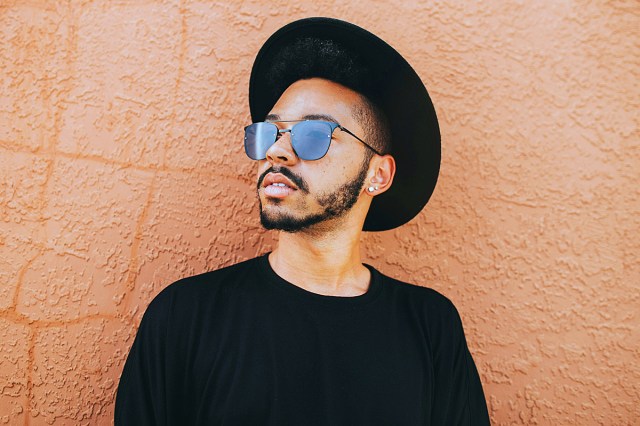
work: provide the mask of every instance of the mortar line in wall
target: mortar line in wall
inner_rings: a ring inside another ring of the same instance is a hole
[[[25,325],[29,327],[35,322],[30,319],[25,315],[17,312],[10,308],[4,310],[0,311],[0,317],[11,322],[15,324]]]
[[[8,141],[0,139],[0,148],[5,149],[12,152],[23,153],[34,154],[38,153],[42,151],[41,147],[30,148],[25,145],[17,145]]]
[[[140,171],[156,172],[163,169],[150,165],[141,165],[141,164],[128,161],[123,161],[106,158],[95,154],[88,154],[70,153],[57,150],[56,155],[67,159],[88,161],[106,165],[116,166],[122,168],[128,168]]]
[[[24,425],[29,426],[31,417],[31,402],[33,398],[33,379],[35,360],[35,338],[37,330],[31,326],[29,329],[29,341],[27,363],[27,368],[26,399],[27,401],[25,409],[25,420]]]
[[[94,162],[102,164],[109,165],[141,171],[150,172],[171,172],[203,177],[220,178],[229,178],[244,183],[253,183],[253,178],[247,176],[221,172],[204,172],[197,168],[175,167],[158,167],[141,165],[136,163],[108,159],[97,155],[89,154],[77,154],[58,151],[52,152],[45,149],[41,149],[31,150],[27,148],[13,145],[8,145],[5,141],[0,141],[0,148],[6,149],[13,152],[34,155],[51,155],[54,159],[57,157]]]
[[[123,316],[127,316],[125,313],[129,307],[132,295],[135,288],[135,282],[137,278],[138,256],[138,251],[142,236],[142,229],[148,215],[152,202],[156,179],[160,169],[156,169],[154,172],[144,208],[137,222],[132,243],[125,287],[126,292],[121,302],[124,309]],[[184,74],[184,61],[186,49],[187,28],[186,19],[185,0],[180,0],[179,5],[180,29],[180,37],[178,49],[178,66],[175,84],[173,90],[173,112],[171,116],[171,125],[169,128],[169,137],[166,138],[162,146],[163,150],[161,160],[162,170],[168,170],[167,164],[168,141],[172,139],[174,129],[176,109],[176,101],[178,100],[182,81]]]
[[[69,326],[75,325],[83,323],[87,321],[98,319],[113,320],[119,320],[118,316],[114,314],[91,314],[71,319],[65,320],[33,320],[32,323],[37,329],[46,328]]]
[[[47,121],[52,120],[53,131],[49,139],[40,141],[40,146],[44,148],[47,164],[45,176],[45,180],[42,185],[40,196],[40,220],[45,221],[43,212],[47,203],[45,194],[53,173],[59,137],[61,133],[62,111],[59,100],[53,105],[49,94],[52,90],[50,83],[53,78],[45,67],[44,74],[44,86],[41,92],[47,114]],[[75,37],[75,26],[78,24],[73,21],[71,2],[67,2],[67,10],[66,17],[69,23],[68,28],[69,33],[66,46],[64,50],[67,55],[67,64],[71,63],[68,56],[72,54],[72,47],[76,44],[73,40]],[[56,82],[56,87],[62,95],[67,94],[71,89],[69,85],[72,79],[67,77],[62,84],[62,90]],[[55,56],[60,52],[54,51],[51,55]],[[70,70],[66,70],[71,74]]]
[[[153,176],[149,188],[145,204],[139,217],[136,224],[133,240],[131,246],[129,263],[127,271],[127,278],[125,284],[125,290],[126,292],[121,302],[125,313],[128,308],[131,296],[135,287],[135,281],[137,277],[138,257],[138,251],[142,237],[142,232],[143,226],[147,219],[152,202],[157,178],[157,171]]]
[[[185,4],[184,0],[180,0],[179,4],[180,28],[180,37],[178,51],[178,67],[175,84],[173,90],[173,104],[171,119],[171,123],[169,130],[170,135],[173,136],[175,121],[176,109],[177,101],[179,97],[182,80],[184,77],[184,61],[186,49],[186,35],[187,29]],[[166,168],[167,153],[169,140],[173,139],[169,137],[163,142],[162,162],[162,166]]]
[[[10,309],[12,309],[15,313],[19,315],[17,311],[17,306],[20,293],[21,292],[25,276],[27,271],[36,259],[41,256],[44,252],[44,248],[40,248],[37,253],[24,264],[20,269],[18,273],[16,287],[13,295],[11,304]]]
[[[61,123],[62,109],[57,102],[54,106],[51,103],[51,96],[47,96],[51,89],[49,85],[51,78],[45,68],[45,76],[44,80],[45,84],[42,90],[42,96],[45,101],[45,105],[47,112],[47,118],[53,120],[53,133],[48,141],[40,141],[40,146],[44,148],[45,160],[47,164],[45,172],[45,178],[40,188],[39,201],[39,221],[44,224],[47,220],[44,213],[47,203],[46,193],[54,172],[57,142],[61,133]],[[23,286],[26,272],[36,259],[44,253],[44,249],[40,248],[36,254],[21,268],[18,274],[16,286],[12,300],[12,307],[18,319],[23,316],[17,312],[17,305]],[[30,367],[28,369],[29,379],[28,377],[27,410],[25,424],[29,424],[31,400],[32,393],[29,389],[30,387],[33,362],[33,344],[30,349],[29,358]],[[67,53],[71,51],[69,44],[73,44],[72,38],[75,36],[73,21],[70,19],[68,44],[66,49]],[[72,14],[71,8],[72,4],[68,1],[67,15]],[[66,87],[60,93],[67,93],[70,89]],[[35,333],[31,326],[29,330]],[[72,79],[66,79],[67,82]]]
[[[31,328],[43,328],[58,327],[66,325],[76,325],[88,320],[98,319],[117,320],[128,322],[128,318],[122,318],[115,314],[100,314],[102,313],[84,315],[76,318],[55,320],[37,319],[33,319],[24,314],[18,312],[10,308],[0,311],[0,318],[10,321],[15,324],[19,324],[27,326]]]

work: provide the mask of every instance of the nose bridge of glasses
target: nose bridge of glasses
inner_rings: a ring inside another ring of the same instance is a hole
[[[289,140],[291,137],[292,133],[290,128],[285,128],[283,129],[277,128],[276,136],[272,143],[267,150],[267,158],[270,154],[269,153],[270,151],[272,155],[279,157],[290,156],[284,153],[291,150],[294,155],[296,155],[290,139],[288,142],[283,140],[284,134],[289,133]]]
[[[278,142],[284,142],[282,140],[285,134],[289,133],[289,144],[291,147],[291,139],[293,135],[292,130],[291,128],[287,128],[281,129],[279,128],[277,129],[276,140],[274,141],[274,145],[278,144]]]

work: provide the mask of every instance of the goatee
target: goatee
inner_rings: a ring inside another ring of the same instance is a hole
[[[344,216],[356,203],[361,192],[368,170],[370,155],[366,155],[358,173],[352,180],[343,184],[333,191],[326,193],[321,193],[316,196],[317,203],[324,209],[320,212],[299,217],[286,213],[269,213],[264,210],[260,198],[258,197],[260,205],[260,218],[262,226],[268,230],[275,229],[293,233],[308,229],[319,223]],[[266,173],[270,172],[281,173],[295,183],[299,190],[308,193],[308,185],[304,179],[283,167],[274,168],[272,167],[261,175],[258,181],[258,189]]]

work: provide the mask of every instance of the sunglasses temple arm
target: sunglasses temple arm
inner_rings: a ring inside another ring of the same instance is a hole
[[[353,133],[347,129],[341,126],[339,126],[339,128],[352,136],[361,142],[375,153],[378,155],[382,156],[383,154],[378,151],[378,150],[374,148],[366,142]]]

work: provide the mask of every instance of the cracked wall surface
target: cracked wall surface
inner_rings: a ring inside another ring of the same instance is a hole
[[[235,1],[153,0],[81,1],[3,0],[0,11],[0,424],[111,424],[115,390],[140,318],[150,300],[171,281],[261,254],[273,248],[275,236],[260,229],[254,190],[254,165],[243,155],[242,128],[249,123],[247,96],[250,65],[262,42],[277,28],[299,17],[326,15],[349,20],[379,34],[407,57],[428,87],[440,119],[443,142],[442,174],[431,203],[415,220],[397,230],[363,236],[363,256],[384,273],[441,291],[457,305],[483,382],[493,425],[637,425],[640,421],[640,201],[640,86],[640,4],[634,0],[577,0],[528,2],[398,1]]]

